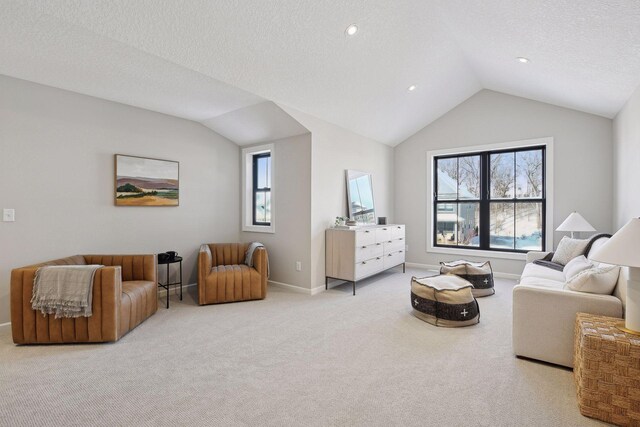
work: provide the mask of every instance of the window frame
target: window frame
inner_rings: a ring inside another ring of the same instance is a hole
[[[242,187],[243,191],[242,200],[242,232],[275,233],[275,185],[273,172],[276,166],[276,160],[274,144],[266,144],[242,149]],[[271,186],[268,190],[270,191],[271,214],[270,223],[261,223],[255,221],[255,196],[259,189],[256,192],[257,182],[254,161],[255,156],[266,155],[267,153],[271,159],[271,166],[268,172]]]
[[[272,221],[267,222],[263,222],[257,221],[256,216],[256,206],[257,197],[258,193],[271,193],[271,187],[264,187],[258,188],[258,165],[259,159],[267,158],[271,159],[271,151],[253,154],[252,155],[252,226],[270,226]],[[271,167],[268,171],[269,179],[271,176]]]
[[[514,209],[517,203],[535,203],[542,202],[543,229],[542,234],[542,251],[548,250],[553,247],[553,233],[547,228],[553,225],[553,137],[535,139],[468,147],[462,147],[454,149],[436,150],[427,152],[427,179],[428,183],[427,202],[426,252],[430,252],[512,259],[525,259],[528,250],[516,249],[490,248],[489,244],[490,234],[490,203],[514,203]],[[517,189],[514,187],[514,197],[507,199],[490,199],[489,154],[504,152],[513,153],[543,148],[543,168],[542,172],[543,186],[543,193],[541,198],[517,199]],[[453,204],[457,206],[461,203],[480,203],[480,218],[487,218],[483,227],[483,220],[480,221],[480,243],[479,247],[444,245],[437,243],[437,210],[438,202]],[[457,194],[455,199],[437,200],[437,188],[436,159],[455,158],[476,155],[481,155],[481,166],[480,199],[459,199]]]

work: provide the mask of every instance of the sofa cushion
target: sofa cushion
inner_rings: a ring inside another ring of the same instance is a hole
[[[621,269],[617,266],[603,264],[599,267],[594,267],[583,271],[568,280],[564,289],[569,289],[574,291],[608,295],[612,294],[617,282],[620,270]]]
[[[553,256],[552,261],[558,263],[565,265],[574,258],[583,254],[589,242],[589,239],[574,239],[564,236],[561,240]]]
[[[549,279],[532,276],[526,277],[523,276],[518,284],[546,288],[563,289],[565,285],[564,281],[553,280]]]
[[[590,250],[588,254],[586,254],[587,259],[588,259],[592,261],[592,262],[595,266],[599,266],[599,262],[592,260],[591,260],[591,256],[595,253],[596,253],[598,248],[599,248],[606,243],[609,239],[609,237],[602,237],[595,240],[594,240],[590,248]]]
[[[558,282],[564,283],[565,279],[565,276],[563,272],[532,263],[529,263],[525,265],[521,278],[521,284],[524,279],[529,277],[542,279],[546,279]]]
[[[566,279],[568,280],[577,274],[594,266],[583,254],[579,256],[574,258],[567,263],[563,270]]]

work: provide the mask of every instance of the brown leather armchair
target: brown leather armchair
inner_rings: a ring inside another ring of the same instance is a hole
[[[69,257],[11,270],[11,320],[13,340],[17,344],[103,342],[116,341],[156,312],[158,299],[157,280],[157,260],[155,255],[77,255]],[[93,282],[92,316],[88,317],[55,319],[54,315],[44,315],[31,309],[31,301],[33,284],[36,271],[40,266],[57,265],[84,265],[87,264],[101,264],[105,266],[97,270]]]
[[[261,299],[266,298],[268,268],[267,261],[267,250],[263,247],[257,248],[253,254],[253,267],[247,266],[244,262],[249,243],[227,243],[223,244],[204,244],[200,246],[198,265],[198,301],[199,305]]]

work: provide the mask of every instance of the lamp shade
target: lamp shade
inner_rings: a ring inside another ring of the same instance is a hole
[[[633,218],[628,223],[612,236],[609,240],[596,250],[590,258],[596,261],[611,264],[632,267],[640,267],[640,218]]]
[[[586,221],[580,214],[574,211],[560,225],[555,231],[576,232],[589,232],[596,231],[593,226]]]

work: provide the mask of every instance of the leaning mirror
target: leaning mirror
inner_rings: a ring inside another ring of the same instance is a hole
[[[349,218],[353,219],[362,224],[375,224],[375,214],[372,185],[371,174],[347,169],[346,174],[347,189],[348,209],[348,214]]]

